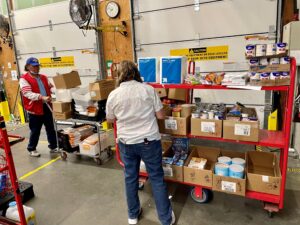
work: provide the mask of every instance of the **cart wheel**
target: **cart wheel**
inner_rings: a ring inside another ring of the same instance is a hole
[[[274,212],[268,211],[267,214],[268,212],[268,217],[271,218],[275,217],[274,216]]]
[[[138,188],[139,190],[143,190],[144,188],[144,182],[141,182],[140,180]]]
[[[97,164],[98,165],[102,165],[102,160],[99,158],[94,158],[94,160]]]
[[[202,198],[197,197],[195,194],[195,188],[192,188],[191,192],[190,193],[191,198],[196,202],[202,204],[207,203],[212,200],[213,196],[213,192],[211,190],[205,189],[203,187],[202,192]]]
[[[61,152],[61,155],[60,153],[62,160],[66,160],[67,158],[67,153],[65,152]]]

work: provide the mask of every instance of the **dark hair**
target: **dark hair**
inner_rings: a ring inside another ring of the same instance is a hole
[[[24,71],[28,72],[30,70],[26,67],[29,65],[27,63],[24,68]]]
[[[124,60],[119,64],[118,73],[118,79],[117,86],[118,86],[122,83],[128,81],[135,80],[142,83],[143,82],[141,78],[140,74],[136,65],[134,62],[126,60]]]

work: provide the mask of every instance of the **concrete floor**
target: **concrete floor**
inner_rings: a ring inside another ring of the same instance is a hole
[[[24,180],[33,183],[36,197],[25,204],[32,207],[36,210],[37,222],[40,225],[127,225],[127,218],[122,169],[114,158],[101,166],[97,166],[93,159],[84,157],[79,158],[73,155],[69,155],[67,161],[59,160],[43,169],[28,177]],[[263,225],[272,223],[274,225],[299,224],[300,208],[300,172],[288,172],[285,208],[272,219],[268,218],[267,214],[264,210],[261,202],[231,195],[215,192],[213,201],[208,204],[196,204],[189,196],[189,187],[172,183],[168,184],[169,191],[173,196],[172,203],[177,220],[177,225],[214,225],[218,224],[229,225],[239,225],[243,224],[256,225]],[[13,155],[17,172],[19,177],[41,166],[57,156],[50,156],[48,152],[46,138],[43,132],[38,149],[42,154],[40,158],[33,158],[29,157],[26,150],[27,140],[12,147]],[[152,196],[150,184],[146,183],[144,190],[139,193],[144,212],[139,224],[146,225],[159,225],[156,215],[155,206]],[[10,132],[13,134],[20,134],[28,137],[29,131],[26,126]],[[300,167],[299,160],[290,159],[289,166],[293,168]]]

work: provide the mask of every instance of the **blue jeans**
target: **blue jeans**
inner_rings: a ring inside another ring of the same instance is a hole
[[[36,150],[39,140],[41,129],[43,125],[45,126],[48,142],[48,148],[53,149],[57,148],[56,134],[55,131],[53,121],[52,112],[51,112],[46,104],[43,104],[44,115],[36,115],[28,113],[29,119],[30,136],[29,141],[27,148],[28,151],[32,151]]]
[[[162,152],[161,142],[160,140],[156,141],[151,141],[147,143],[132,144],[128,145],[127,144],[119,143],[120,154],[125,166],[124,171],[125,175],[126,197],[127,195],[128,214],[130,219],[134,219],[138,217],[139,212],[140,208],[140,203],[138,195],[140,161],[143,160],[145,164],[146,168],[151,184],[156,206],[157,211],[159,219],[162,225],[171,225],[171,219],[172,209],[168,194],[166,184],[164,181],[164,173],[162,167]]]

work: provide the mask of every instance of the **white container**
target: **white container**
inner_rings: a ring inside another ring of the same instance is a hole
[[[289,64],[290,62],[290,58],[288,56],[280,58],[280,64]]]
[[[276,54],[285,54],[287,49],[287,43],[276,43]]]
[[[282,79],[286,79],[290,78],[290,73],[288,72],[281,72],[281,74],[280,78]]]
[[[56,97],[56,101],[63,102],[72,102],[72,93],[73,93],[80,89],[78,88],[74,88],[70,89],[56,89],[55,92]]]
[[[249,72],[250,81],[251,80],[259,80],[260,78],[260,74],[256,72]]]
[[[221,176],[229,176],[229,165],[227,164],[220,163],[216,163],[215,166],[215,174]]]
[[[233,178],[237,178],[242,179],[244,178],[244,169],[245,171],[244,167],[243,167],[240,165],[232,164],[234,165],[230,165],[229,168],[229,177]]]
[[[280,59],[278,58],[271,58],[269,63],[271,64],[269,65],[276,65],[280,64]]]
[[[233,158],[232,160],[232,164],[239,165],[241,165],[244,169],[245,167],[246,162],[245,159],[239,158],[238,158]]]
[[[208,119],[208,113],[202,113],[200,117],[202,119]]]
[[[281,77],[281,73],[279,72],[272,72],[270,76],[270,79],[273,80],[280,79]]]
[[[252,66],[258,66],[259,64],[259,59],[253,58],[255,59],[250,59],[249,61],[249,65]]]
[[[191,116],[193,118],[200,118],[200,113],[192,113]]]
[[[268,45],[264,44],[260,44],[256,45],[256,56],[265,56],[266,54],[266,46]]]
[[[260,75],[260,79],[263,80],[269,80],[270,78],[270,73],[264,72],[266,73],[261,73]]]
[[[79,105],[83,107],[93,106],[95,103],[92,99],[91,95],[89,91],[89,87],[87,86],[82,88],[81,88],[76,91],[72,93],[72,96],[74,100],[76,105]]]
[[[274,55],[276,54],[276,44],[267,44],[266,53],[267,56]]]
[[[262,58],[261,60],[260,58],[259,64],[265,66],[269,64],[268,59],[266,58]]]
[[[245,49],[245,53],[246,57],[255,57],[255,45],[250,44],[246,46]]]
[[[213,111],[209,111],[208,114],[208,119],[212,120],[213,118],[214,120],[214,112]]]
[[[218,162],[221,163],[229,165],[231,165],[232,161],[230,157],[224,156],[220,156],[222,157],[218,157]]]
[[[17,206],[15,201],[9,203],[9,207],[6,212],[6,218],[13,220],[21,222],[20,221],[19,214]],[[36,225],[35,212],[33,208],[23,205],[24,212],[27,225]]]

